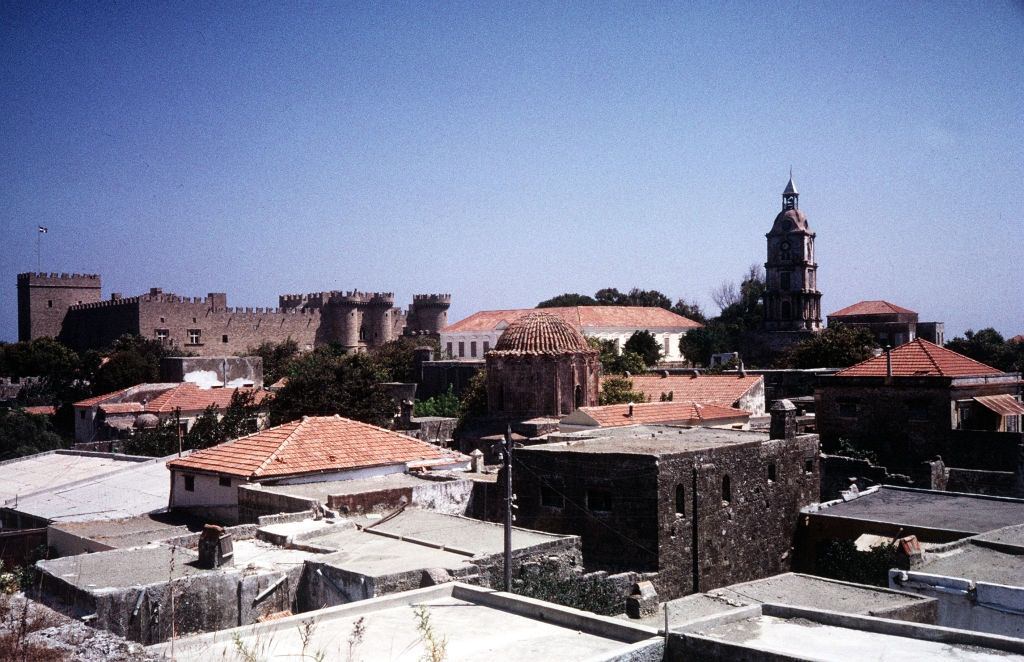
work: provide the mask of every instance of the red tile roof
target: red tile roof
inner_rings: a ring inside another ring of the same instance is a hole
[[[193,453],[187,457],[170,461],[166,465],[172,469],[184,469],[237,476],[252,480],[382,466],[404,463],[449,464],[467,461],[466,456],[378,427],[337,416],[307,417]]]
[[[1006,341],[1011,344],[1015,344],[1024,343],[1024,335],[1017,335]]]
[[[237,388],[201,388],[192,382],[183,382],[161,391],[151,391],[138,395],[152,398],[139,409],[130,411],[144,411],[152,413],[170,413],[180,406],[181,412],[201,412],[211,405],[224,409],[228,406],[235,391],[250,392],[254,393],[254,402],[258,405],[273,394],[265,390],[246,387]],[[109,413],[116,413],[109,408],[113,405],[135,404],[117,401],[126,396],[132,387],[79,401],[74,403],[74,407],[90,407],[100,405]],[[127,413],[129,409],[122,408],[118,413]]]
[[[927,376],[948,377],[1005,374],[999,370],[919,338],[891,350],[892,372],[893,376],[903,377],[914,376]],[[886,357],[884,353],[836,373],[833,377],[885,377],[887,373]]]
[[[442,333],[477,332],[485,332],[497,330],[502,323],[510,324],[521,317],[538,310],[560,317],[585,333],[590,329],[611,328],[634,329],[655,329],[668,328],[689,329],[702,327],[699,323],[659,307],[597,306],[580,306],[537,309],[517,309],[482,311],[476,313],[443,329]]]
[[[100,404],[98,408],[106,414],[115,414],[140,413],[144,411],[144,407],[141,403],[133,402],[126,402],[124,403],[114,403]]]
[[[495,345],[494,351],[498,353],[525,354],[577,354],[582,352],[596,355],[597,351],[590,348],[585,337],[578,329],[559,316],[540,311],[535,311],[516,320],[502,333]]]
[[[916,312],[896,305],[883,300],[866,300],[851,305],[829,314],[828,317],[863,315],[917,314]]]
[[[712,403],[730,407],[757,385],[763,384],[763,377],[759,375],[701,375],[696,377],[687,375],[671,375],[667,377],[651,375],[630,376],[633,385],[633,389],[644,393],[649,401],[658,401],[662,393],[673,392],[673,401],[685,401],[701,403]]]
[[[29,414],[38,415],[56,415],[56,406],[52,405],[45,405],[43,406],[31,406],[23,407],[23,411]]]
[[[741,419],[745,421],[749,418],[749,413],[738,409],[703,403],[673,401],[671,402],[656,402],[633,404],[633,417],[629,417],[629,404],[583,407],[579,410],[598,422],[600,427],[615,427],[632,425],[673,423],[691,425],[699,425],[703,423],[722,423],[729,420]]]

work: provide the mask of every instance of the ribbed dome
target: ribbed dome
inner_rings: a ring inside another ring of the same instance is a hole
[[[586,352],[592,351],[582,333],[560,317],[545,312],[532,312],[510,324],[499,338],[493,351],[527,354],[560,354]]]
[[[798,209],[788,209],[779,213],[774,222],[771,232],[771,234],[777,234],[801,231],[805,232],[809,230],[807,219],[803,212]]]

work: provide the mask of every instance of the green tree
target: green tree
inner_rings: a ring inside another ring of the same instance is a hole
[[[634,352],[628,351],[617,353],[615,342],[611,340],[594,337],[587,337],[588,345],[599,352],[603,375],[607,375],[628,373],[637,374],[644,372],[647,367],[642,356]]]
[[[388,378],[371,356],[363,353],[345,354],[337,346],[326,346],[302,355],[291,363],[288,373],[288,382],[271,401],[269,415],[271,426],[300,418],[304,415],[339,415],[379,426],[389,426],[396,406],[381,385]]]
[[[0,409],[0,461],[60,448],[64,446],[62,439],[53,430],[49,417],[29,414],[19,409]]]
[[[143,338],[137,335],[125,335],[114,342],[106,361],[96,371],[93,381],[93,392],[96,396],[143,383],[155,382],[159,380],[161,359],[172,354],[170,349],[158,340]]]
[[[471,379],[462,393],[458,413],[459,422],[457,426],[462,427],[465,423],[486,415],[488,410],[487,391],[486,387],[487,381],[486,370],[479,370]]]
[[[599,405],[605,405],[635,403],[641,403],[646,401],[646,397],[642,392],[633,390],[633,382],[629,378],[616,376],[608,378],[603,380],[601,390],[599,394]]]
[[[419,347],[427,346],[437,352],[439,348],[438,342],[431,338],[403,336],[397,339],[383,344],[371,352],[371,356],[376,363],[385,381],[410,383],[419,381],[419,376],[416,371],[415,350]]]
[[[258,356],[262,358],[263,365],[264,383],[270,386],[287,374],[288,365],[299,353],[299,344],[293,339],[289,338],[279,343],[264,342],[257,346],[248,348],[242,356]]]
[[[236,390],[232,395],[231,401],[222,413],[217,405],[210,405],[194,422],[185,437],[183,447],[189,449],[203,449],[256,432],[261,408],[255,404],[253,391]]]
[[[841,368],[850,366],[872,357],[877,344],[873,335],[865,328],[838,324],[831,326],[793,346],[781,361],[783,367],[806,369],[811,368],[828,367]]]
[[[179,439],[178,435],[179,421],[177,415],[166,419],[162,419],[155,428],[140,430],[134,435],[122,442],[122,449],[125,454],[155,457],[163,457],[177,453],[179,446]],[[181,441],[182,449],[186,448],[183,437]]]
[[[454,393],[453,387],[450,383],[447,392],[439,394],[425,400],[416,400],[414,404],[414,416],[420,416],[451,417],[458,417],[460,408],[460,399]]]
[[[641,356],[646,366],[653,366],[659,361],[662,355],[661,350],[661,346],[654,334],[646,330],[640,330],[633,333],[624,345],[625,354],[631,352]]]
[[[543,301],[537,304],[536,308],[568,307],[581,306],[591,306],[598,305],[597,301],[590,296],[576,293],[564,293]]]
[[[760,328],[763,318],[763,305],[762,300],[765,289],[764,272],[760,265],[751,265],[738,288],[733,283],[725,282],[712,292],[712,298],[721,309],[720,316],[706,320],[704,328],[691,330],[680,340],[680,349],[690,362],[707,364],[712,354],[738,350],[742,354],[748,354],[748,338]]]
[[[703,324],[707,322],[707,318],[699,305],[695,303],[691,303],[680,297],[670,309],[673,312],[693,321]]]
[[[1009,343],[1005,341],[1002,335],[993,328],[989,327],[977,331],[967,330],[963,337],[956,337],[945,344],[945,347],[995,368],[1005,371],[1024,371],[1024,343]]]

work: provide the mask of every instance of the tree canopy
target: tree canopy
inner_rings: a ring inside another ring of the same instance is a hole
[[[289,363],[300,353],[298,343],[293,339],[289,338],[279,343],[264,342],[257,346],[248,348],[242,356],[258,356],[262,358],[264,384],[272,385],[286,375]]]
[[[599,394],[599,405],[605,405],[635,403],[645,402],[646,398],[643,392],[633,390],[633,382],[627,377],[615,376],[603,380],[601,390]]]
[[[654,334],[646,330],[640,330],[634,332],[626,342],[624,346],[624,353],[633,353],[639,355],[643,360],[645,366],[653,366],[659,361],[662,355],[661,346]]]
[[[0,410],[0,461],[62,448],[64,444],[60,436],[54,432],[49,417],[29,414],[19,408]]]
[[[827,367],[839,368],[848,367],[872,357],[877,344],[871,332],[864,328],[837,324],[829,327],[790,348],[782,362],[785,367],[805,369]]]
[[[590,296],[576,293],[564,293],[543,301],[537,304],[536,308],[569,307],[598,305],[598,302]]]
[[[1024,343],[1019,342],[1013,343],[1006,341],[1000,333],[993,328],[987,327],[977,331],[967,330],[963,337],[956,337],[945,344],[946,348],[952,350],[993,367],[1007,372],[1024,372]]]

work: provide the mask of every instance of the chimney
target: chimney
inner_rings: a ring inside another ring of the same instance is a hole
[[[633,418],[634,416],[634,405],[632,402],[628,403],[628,415],[627,413],[628,418]]]
[[[886,361],[886,383],[890,383],[893,376],[892,370],[891,349],[892,349],[891,345],[886,345],[885,349]]]
[[[792,402],[786,399],[774,401],[770,409],[770,439],[779,439],[792,440],[796,435],[797,426],[796,423],[796,417],[797,411]]]
[[[741,378],[745,378],[746,376],[745,366],[742,360],[741,360],[739,364],[739,377]]]

